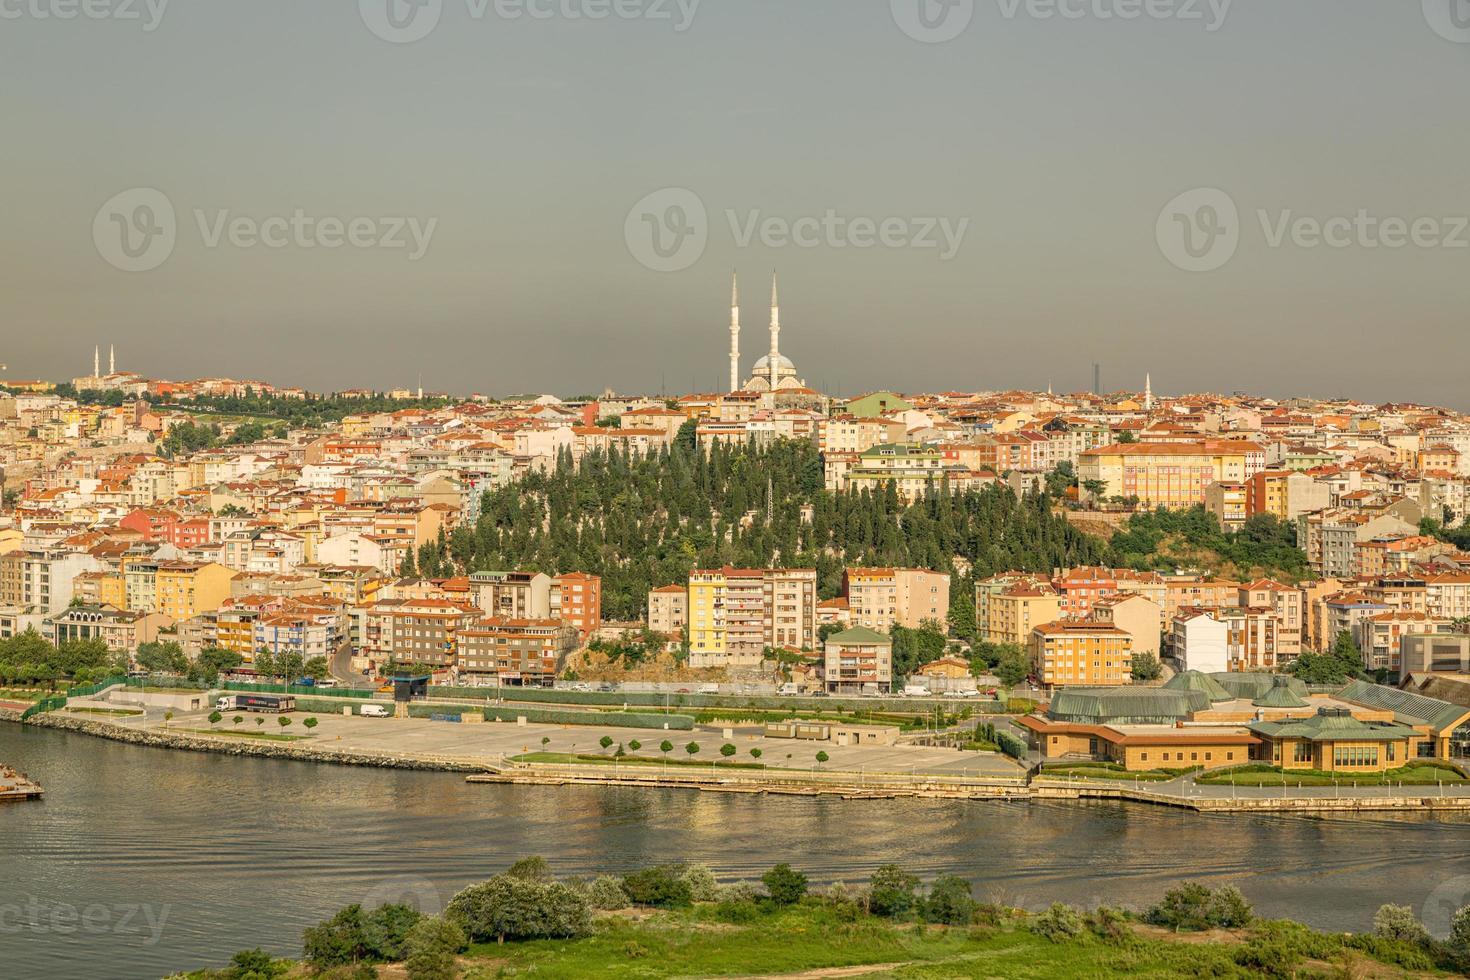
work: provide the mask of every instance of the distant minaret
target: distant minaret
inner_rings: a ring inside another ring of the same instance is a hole
[[[109,375],[116,374],[115,361],[115,345],[110,344],[109,353]]]
[[[418,378],[417,397],[419,401],[422,401],[424,397],[422,382],[422,375],[421,371]]]
[[[100,377],[100,345],[94,346],[94,359],[93,378]]]
[[[1145,411],[1151,411],[1153,407],[1153,397],[1151,387],[1151,375],[1146,373],[1145,402]]]
[[[769,357],[770,389],[773,394],[777,389],[779,374],[779,346],[780,322],[777,274],[773,271],[770,332],[771,340],[771,345]]]
[[[729,391],[734,392],[740,388],[739,347],[740,319],[739,314],[738,279],[738,272],[732,272],[732,286],[730,336],[730,380]]]

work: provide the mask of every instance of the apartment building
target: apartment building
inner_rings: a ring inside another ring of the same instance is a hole
[[[1220,481],[1209,484],[1205,489],[1204,502],[1205,509],[1216,517],[1224,531],[1233,532],[1240,530],[1249,516],[1247,498],[1247,483],[1231,481]]]
[[[602,581],[599,576],[582,573],[567,573],[553,579],[549,591],[549,619],[563,621],[575,628],[580,642],[586,643],[602,625]]]
[[[754,666],[760,663],[767,647],[813,649],[816,645],[816,573],[814,569],[727,569],[695,571],[689,577],[689,599],[690,667]]]
[[[1115,626],[1130,635],[1132,653],[1150,653],[1156,656],[1160,653],[1161,639],[1161,607],[1154,600],[1136,593],[1121,593],[1095,601],[1092,606],[1093,617],[1099,622]]]
[[[1260,471],[1245,481],[1247,515],[1270,514],[1283,521],[1295,520],[1306,513],[1327,508],[1331,503],[1331,487],[1307,474],[1296,470],[1271,468]]]
[[[1102,484],[1101,497],[1137,498],[1143,506],[1182,509],[1204,504],[1206,488],[1212,483],[1227,482],[1244,483],[1265,467],[1265,449],[1253,443],[1229,440],[1206,440],[1195,442],[1164,442],[1117,444],[1085,451],[1079,456],[1078,473],[1081,486],[1096,481]]]
[[[1130,634],[1114,626],[1088,621],[1063,620],[1036,626],[1031,635],[1029,649],[1033,670],[1042,683],[1049,687],[1076,686],[1113,686],[1131,683],[1132,655]]]
[[[1262,579],[1239,586],[1236,605],[1240,607],[1270,609],[1276,618],[1275,637],[1276,654],[1283,662],[1299,655],[1303,648],[1306,619],[1304,594],[1301,589],[1269,579]]]
[[[648,601],[648,623],[651,631],[666,635],[680,634],[688,622],[688,590],[686,586],[670,585],[650,591]]]
[[[895,625],[917,629],[924,621],[936,621],[947,631],[950,575],[922,569],[890,568],[851,568],[846,570],[844,579],[850,623],[889,634]]]
[[[1032,633],[1037,626],[1063,618],[1062,597],[1048,585],[1038,583],[1018,582],[1004,590],[988,596],[988,611],[985,628],[981,634],[983,641],[994,644],[1011,644],[1025,647],[1030,641]]]
[[[65,609],[75,596],[75,581],[81,574],[105,571],[104,564],[88,553],[40,550],[16,550],[0,556],[0,604],[29,608],[41,613],[53,613]]]
[[[551,600],[552,578],[540,572],[503,571],[475,572],[469,578],[471,599],[487,616],[518,620],[551,618]]]
[[[522,620],[491,617],[473,624],[458,633],[457,677],[459,682],[471,686],[550,686],[570,655],[577,649],[578,631],[568,622],[557,619]]]
[[[829,636],[824,646],[824,687],[829,694],[857,694],[891,691],[892,679],[892,641],[887,635],[864,626],[857,626]]]
[[[132,612],[101,606],[73,605],[62,612],[45,618],[42,623],[41,636],[54,645],[100,640],[114,653],[132,653],[142,644],[155,642],[161,629],[172,625],[168,618],[158,613]]]
[[[1424,635],[1449,632],[1450,621],[1436,619],[1422,612],[1395,610],[1361,617],[1356,623],[1353,631],[1364,669],[1372,671],[1385,670],[1393,677],[1402,678],[1404,670],[1402,655],[1404,638],[1413,635]]]

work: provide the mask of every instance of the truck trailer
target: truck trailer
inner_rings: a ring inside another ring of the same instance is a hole
[[[242,711],[264,713],[286,713],[295,710],[295,699],[291,695],[245,694],[230,694],[218,699],[216,706],[218,711]]]

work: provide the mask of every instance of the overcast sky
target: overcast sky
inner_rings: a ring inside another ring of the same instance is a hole
[[[1465,377],[1470,282],[1470,0],[1168,0],[1059,0],[1071,17],[1040,0],[540,0],[390,0],[291,0],[85,0],[102,18],[57,19],[79,0],[0,0],[0,169],[5,182],[0,254],[0,355],[13,379],[87,374],[94,344],[117,344],[120,368],[173,379],[220,374],[321,388],[415,385],[458,392],[712,390],[727,379],[729,274],[742,274],[744,371],[765,350],[769,273],[782,272],[782,347],[808,382],[829,391],[1089,387],[1096,359],[1106,388],[1140,387],[1148,371],[1160,393],[1214,390],[1426,401],[1470,409]],[[1317,240],[1306,218],[1327,224],[1332,246]]]

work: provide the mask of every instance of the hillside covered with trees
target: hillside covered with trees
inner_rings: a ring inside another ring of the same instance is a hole
[[[669,451],[631,460],[615,452],[587,454],[576,467],[565,455],[551,474],[536,474],[485,495],[481,520],[419,550],[415,571],[430,576],[498,569],[535,569],[554,574],[579,570],[603,576],[604,615],[614,621],[641,618],[650,588],[686,580],[691,569],[702,567],[816,567],[821,599],[839,595],[844,566],[907,566],[952,571],[955,556],[965,559],[980,577],[1011,568],[1037,571],[1107,560],[1108,545],[1071,527],[1045,497],[1019,498],[1003,486],[952,494],[945,487],[907,506],[892,489],[838,495],[824,490],[821,457],[813,444],[786,440],[765,448],[716,446],[707,454],[695,448],[689,427]],[[972,594],[971,577],[956,581],[952,595]]]

